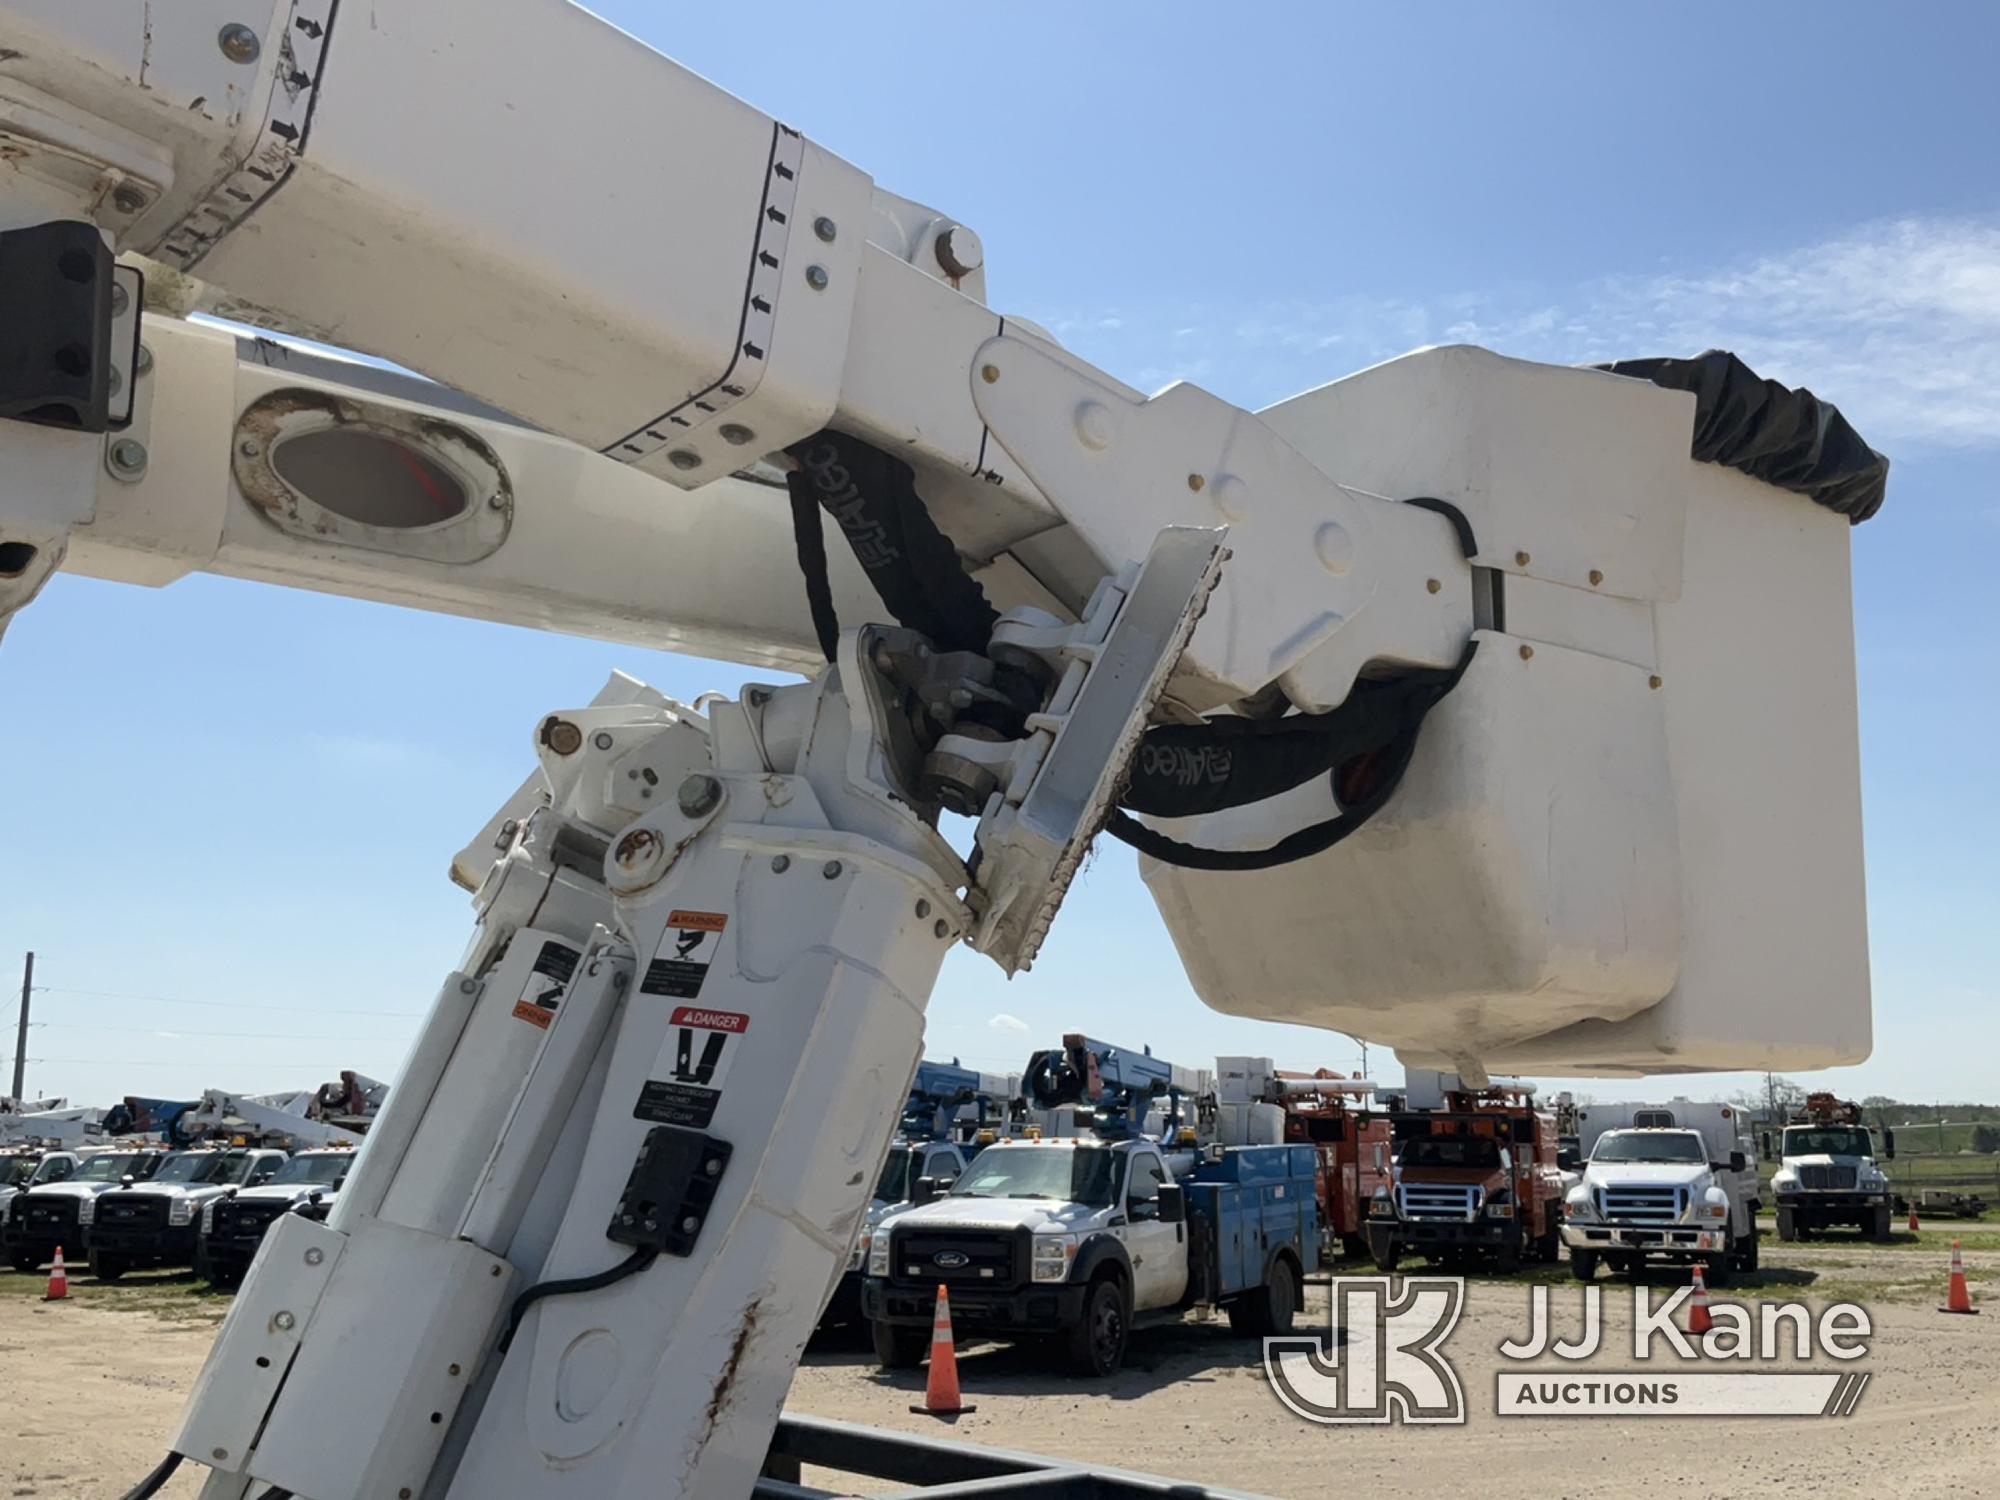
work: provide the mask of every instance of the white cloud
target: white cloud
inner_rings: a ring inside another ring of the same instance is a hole
[[[987,1023],[990,1029],[1003,1031],[1025,1033],[1030,1030],[1028,1024],[1016,1016],[1004,1012],[993,1015]]]
[[[1228,306],[1186,303],[1143,313],[1127,309],[1117,329],[1088,318],[1046,320],[1085,355],[1146,389],[1190,378],[1237,401],[1261,404],[1428,343],[1465,340],[1526,358],[1569,364],[1730,348],[1760,373],[1829,398],[1880,449],[2000,447],[2000,220],[1906,218],[1865,224],[1825,239],[1695,271],[1671,270],[1604,278],[1570,287],[1442,295],[1420,302],[1365,296]]]

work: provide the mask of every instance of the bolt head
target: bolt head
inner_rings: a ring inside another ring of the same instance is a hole
[[[928,917],[930,913],[930,903],[925,899],[919,899],[915,905],[915,914],[920,919]]]
[[[824,290],[830,284],[830,276],[824,266],[813,264],[806,267],[805,278],[807,283],[813,290]]]
[[[281,1310],[275,1314],[272,1320],[275,1327],[281,1330],[290,1330],[296,1326],[296,1320],[293,1314],[288,1311]]]
[[[257,33],[247,26],[240,23],[231,23],[222,27],[218,35],[218,45],[224,56],[233,62],[246,65],[255,62],[261,54],[261,43]]]
[[[754,429],[738,423],[724,423],[718,429],[718,435],[727,443],[733,446],[743,446],[752,442],[755,437]]]
[[[134,184],[123,184],[113,190],[112,197],[113,206],[122,213],[131,214],[137,213],[146,207],[149,200],[145,191]]]
[[[933,248],[938,264],[947,276],[955,280],[971,274],[983,267],[983,246],[978,235],[965,225],[955,225],[938,234],[933,241]]]
[[[699,1220],[691,1215],[683,1219],[680,1226],[683,1232],[693,1234],[699,1227]]]
[[[790,856],[783,854],[774,855],[769,865],[774,873],[783,873],[788,870],[791,864]]]
[[[607,732],[599,731],[593,738],[593,746],[600,751],[609,751],[615,743],[613,736]]]
[[[822,242],[832,243],[837,237],[837,224],[829,217],[823,215],[816,218],[813,225],[814,233]]]
[[[111,291],[111,307],[114,316],[121,316],[130,305],[130,295],[123,283],[114,281]]]
[[[842,872],[842,863],[837,860],[826,861],[822,868],[823,878],[830,880],[838,878]]]
[[[133,438],[123,438],[113,442],[107,452],[109,466],[114,474],[122,478],[135,478],[144,473],[149,461],[148,450],[144,444]]]
[[[559,718],[552,718],[545,723],[542,736],[542,743],[557,755],[568,756],[581,749],[583,742],[583,733],[580,727],[572,722]]]
[[[141,344],[138,352],[136,364],[137,372],[141,375],[148,373],[152,369],[154,357],[149,345]]]
[[[980,372],[982,380],[987,384],[997,383],[1001,377],[1001,372],[998,366],[990,363],[982,366]]]
[[[307,1250],[304,1255],[305,1264],[316,1266],[322,1264],[324,1260],[324,1252],[319,1248],[315,1247]]]
[[[715,1176],[721,1172],[721,1161],[710,1157],[704,1164],[704,1171],[706,1175]]]
[[[934,923],[934,935],[941,940],[946,937],[949,931],[949,924],[941,918]]]
[[[704,816],[716,807],[722,796],[722,785],[716,778],[705,773],[694,773],[684,779],[677,791],[677,805],[683,814],[691,818]]]
[[[702,460],[698,454],[689,449],[676,449],[670,451],[667,456],[670,464],[677,469],[685,471],[692,470],[701,466]]]

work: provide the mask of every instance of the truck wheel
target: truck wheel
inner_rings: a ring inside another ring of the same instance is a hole
[[[1888,1243],[1892,1238],[1890,1209],[1886,1203],[1876,1208],[1871,1217],[1872,1221],[1870,1227],[1871,1237],[1876,1243]]]
[[[1569,1253],[1569,1264],[1572,1275],[1578,1281],[1589,1282],[1595,1278],[1598,1266],[1598,1253],[1588,1249],[1572,1248]]]
[[[1395,1238],[1371,1236],[1369,1248],[1370,1258],[1374,1266],[1379,1270],[1392,1273],[1398,1266],[1400,1259],[1400,1245]]]
[[[1731,1278],[1733,1255],[1727,1252],[1720,1254],[1710,1255],[1704,1258],[1704,1272],[1705,1282],[1708,1288],[1715,1289],[1727,1286]]]
[[[875,1321],[870,1323],[871,1341],[879,1367],[886,1369],[912,1369],[921,1365],[931,1339],[931,1329],[922,1326],[910,1327]]]
[[[1749,1233],[1738,1241],[1734,1254],[1735,1266],[1737,1270],[1748,1273],[1757,1271],[1759,1264],[1759,1254],[1760,1232],[1753,1226]]]
[[[1561,1259],[1563,1248],[1560,1231],[1560,1222],[1555,1207],[1551,1204],[1545,1216],[1546,1221],[1543,1233],[1536,1242],[1536,1260],[1546,1264],[1553,1264]]]
[[[89,1254],[88,1263],[90,1272],[95,1279],[105,1282],[114,1282],[123,1277],[131,1268],[130,1257],[93,1251]]]
[[[41,1259],[32,1252],[14,1252],[7,1257],[12,1268],[17,1274],[32,1275],[40,1269]]]
[[[1103,1276],[1089,1285],[1079,1322],[1065,1333],[1065,1360],[1072,1373],[1091,1378],[1106,1378],[1121,1369],[1127,1345],[1129,1326],[1124,1289],[1114,1277]]]
[[[1245,1336],[1267,1336],[1288,1334],[1292,1331],[1299,1304],[1297,1276],[1289,1260],[1281,1256],[1273,1263],[1267,1284],[1246,1293],[1230,1304],[1228,1310],[1232,1331]]]
[[[1780,1240],[1784,1242],[1794,1242],[1798,1237],[1795,1219],[1791,1212],[1781,1208],[1776,1215],[1777,1230]]]

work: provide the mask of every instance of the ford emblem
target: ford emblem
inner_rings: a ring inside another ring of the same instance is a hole
[[[944,1269],[957,1269],[968,1265],[970,1257],[965,1253],[957,1250],[944,1250],[933,1255],[933,1264]]]

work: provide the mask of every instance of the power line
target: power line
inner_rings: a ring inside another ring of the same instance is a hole
[[[251,1035],[240,1029],[225,1031],[188,1031],[172,1029],[152,1033],[161,1040],[174,1040],[182,1038],[226,1038],[242,1040],[264,1040],[281,1041],[304,1040],[351,1043],[364,1040],[378,1045],[383,1039],[379,1038],[359,1039],[352,1033],[326,1034],[296,1034],[292,1033]],[[103,1026],[80,1023],[37,1022],[36,1029],[66,1029],[100,1031]]]
[[[60,987],[38,986],[38,991],[85,997],[123,999],[171,1005],[252,1010],[268,1013],[285,1014],[268,1005],[243,1002],[223,1002],[166,996]],[[346,1008],[315,1005],[309,1008],[312,1014],[388,1017],[415,1020],[422,1020],[423,1012],[411,1012]]]
[[[157,1059],[51,1058],[29,1058],[38,1065],[80,1065],[187,1069],[193,1067],[236,1068],[307,1068],[323,1070],[328,1066],[324,1058],[307,1061],[258,1059],[250,1060],[232,1060],[204,1058],[192,1061],[170,1061]]]

